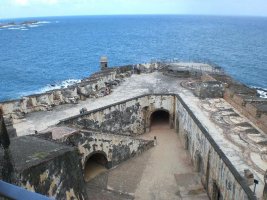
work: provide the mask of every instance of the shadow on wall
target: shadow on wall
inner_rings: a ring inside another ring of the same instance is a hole
[[[98,152],[93,154],[92,154],[88,159],[85,165],[84,172],[84,177],[86,182],[90,181],[91,180],[100,174],[106,171],[107,171],[108,167],[108,161],[106,157],[103,153]]]

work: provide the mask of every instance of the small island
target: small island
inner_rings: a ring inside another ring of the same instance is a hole
[[[39,21],[35,20],[30,20],[32,21],[25,21],[17,23],[15,22],[1,23],[0,24],[0,28],[12,27],[17,26],[25,26],[34,25],[38,24]]]

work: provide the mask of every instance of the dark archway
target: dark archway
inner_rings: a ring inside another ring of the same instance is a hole
[[[102,173],[106,171],[107,171],[108,166],[108,162],[106,156],[102,153],[95,153],[90,156],[85,164],[84,171],[84,173],[85,181],[89,181],[97,176]]]
[[[164,110],[158,110],[154,112],[153,112],[150,117],[150,123],[151,127],[155,125],[169,125],[170,121],[170,115],[168,111]]]
[[[210,199],[215,200],[223,200],[223,197],[221,193],[220,189],[216,183],[217,182],[213,181],[213,185],[212,198]]]

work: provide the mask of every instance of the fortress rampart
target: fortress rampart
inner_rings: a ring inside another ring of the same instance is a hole
[[[171,127],[173,127],[174,115],[174,97],[169,95],[155,96],[151,96],[145,95],[143,96],[134,98],[117,103],[98,109],[65,119],[61,121],[58,125],[69,125],[81,129],[94,130],[98,130],[115,134],[122,135],[127,135],[134,136],[138,135],[143,134],[149,129],[150,125],[150,116],[154,111],[163,109],[164,110],[168,110],[170,113],[170,119]]]
[[[22,119],[28,113],[39,111],[51,110],[55,106],[65,104],[75,104],[79,101],[89,98],[96,98],[107,95],[107,88],[111,89],[117,87],[122,82],[125,77],[131,76],[132,73],[150,73],[156,71],[162,71],[173,76],[177,76],[173,70],[166,70],[169,64],[163,63],[150,63],[146,64],[130,65],[116,68],[109,68],[96,73],[77,84],[61,89],[54,90],[41,94],[35,94],[24,97],[22,99],[0,102],[0,107],[2,108],[5,118],[13,120]],[[247,117],[260,128],[265,132],[267,132],[267,99],[259,98],[255,89],[250,88],[234,80],[228,75],[218,73],[218,69],[215,73],[211,73],[211,69],[205,69],[206,71],[197,70],[192,67],[190,68],[186,76],[198,76],[204,82],[215,82],[217,81],[224,85],[224,92],[217,88],[213,91],[209,91],[216,95],[216,93],[221,92],[224,99],[234,106],[241,113]],[[199,94],[200,86],[195,90]],[[190,75],[190,70],[192,71]]]
[[[176,70],[177,64],[169,66],[161,63],[150,63],[148,64],[136,65],[107,69],[95,74],[79,83],[65,89],[55,90],[43,94],[31,95],[18,100],[0,103],[7,122],[16,123],[21,119],[27,118],[28,114],[40,111],[49,111],[53,114],[53,108],[59,105],[70,104],[76,105],[91,98],[111,96],[113,91],[128,78],[142,74],[147,78],[153,73],[155,77],[150,78],[153,88],[146,82],[148,89],[132,98],[125,97],[115,103],[108,103],[96,109],[88,110],[84,109],[78,114],[73,112],[62,120],[62,118],[48,130],[37,132],[37,137],[31,136],[16,137],[12,139],[14,144],[20,144],[17,150],[13,145],[11,152],[21,155],[20,159],[14,160],[13,183],[42,194],[59,199],[71,198],[86,199],[85,184],[84,180],[87,163],[93,155],[99,154],[103,156],[97,160],[107,168],[111,168],[155,146],[155,141],[140,139],[143,134],[151,131],[152,115],[158,111],[163,111],[169,114],[169,127],[175,130],[187,152],[188,158],[192,161],[195,172],[199,174],[202,184],[210,199],[216,199],[218,194],[222,195],[224,199],[256,199],[251,182],[255,177],[259,182],[256,193],[258,198],[267,193],[264,180],[266,153],[266,123],[265,100],[256,96],[256,91],[234,81],[229,77],[205,65],[205,71],[200,70],[193,65],[189,68],[183,67]],[[68,174],[69,169],[78,174],[74,180]],[[23,164],[22,159],[29,160],[27,165]],[[239,111],[238,113],[227,103],[228,102]],[[239,113],[245,115],[253,124],[248,121]],[[52,150],[46,148],[42,143],[50,146]],[[27,148],[22,147],[24,143],[29,145]],[[73,164],[67,166],[68,161]],[[250,172],[248,177],[245,171]],[[5,154],[0,150],[0,155]],[[39,143],[41,149],[37,148]],[[32,148],[30,144],[35,144]]]
[[[38,111],[42,111],[51,110],[55,106],[63,104],[76,104],[78,100],[83,100],[87,98],[95,98],[100,97],[106,95],[105,92],[106,87],[114,87],[118,85],[122,81],[124,77],[131,75],[132,71],[132,66],[126,66],[118,68],[111,68],[104,71],[98,72],[94,74],[88,78],[81,81],[81,82],[66,88],[49,91],[45,93],[39,94],[35,94],[24,97],[22,99],[0,102],[0,107],[2,108],[4,115],[8,118],[17,119],[24,118],[25,114]]]
[[[211,75],[205,74],[202,78],[203,81],[212,80],[219,81],[225,85],[225,89],[224,94],[223,96],[225,100],[235,107],[238,111],[247,117],[260,128],[265,132],[267,132],[267,100],[262,98],[258,97],[256,89],[250,88],[247,86],[243,84],[236,81],[230,77],[226,75]]]
[[[115,134],[125,134],[133,136],[137,134],[141,134],[149,130],[150,124],[150,117],[152,113],[159,109],[166,110],[170,113],[170,126],[176,129],[178,134],[184,143],[184,145],[189,154],[196,169],[196,171],[200,172],[202,182],[208,192],[209,196],[212,198],[214,187],[220,188],[220,191],[225,199],[255,199],[254,195],[244,179],[232,164],[225,154],[214,140],[208,131],[197,118],[180,96],[175,94],[152,94],[148,95],[144,95],[108,106],[66,119],[61,121],[58,125],[64,125],[84,129],[91,130],[91,128],[108,131]]]

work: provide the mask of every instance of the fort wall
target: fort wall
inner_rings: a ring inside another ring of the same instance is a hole
[[[176,122],[176,129],[179,130],[179,135],[184,144],[185,149],[187,149],[194,165],[196,171],[200,173],[202,183],[207,191],[210,198],[214,200],[214,196],[219,191],[223,198],[224,199],[255,199],[254,195],[242,176],[236,170],[224,153],[217,144],[186,104],[178,95],[177,97],[177,105],[176,107],[177,111],[177,115],[179,126]]]
[[[130,158],[140,154],[145,151],[154,146],[154,140],[147,140],[135,139],[135,138],[109,134],[103,133],[97,133],[86,131],[78,133],[69,136],[60,141],[66,142],[75,146],[77,146],[81,157],[81,162],[83,170],[84,169],[86,162],[90,157],[92,155],[96,153],[102,153],[107,158],[108,164],[108,168],[113,167]]]
[[[165,94],[153,94],[149,95],[144,95],[89,112],[69,118],[60,122],[59,125],[66,125],[73,126],[77,128],[86,129],[90,130],[91,124],[95,127],[116,134],[123,134],[124,130],[129,135],[133,136],[139,134],[149,131],[150,123],[150,117],[153,112],[157,110],[167,110],[170,114],[170,126],[176,129],[184,143],[185,147],[188,151],[196,170],[200,173],[202,182],[205,188],[206,188],[211,199],[213,199],[214,195],[219,192],[225,199],[255,199],[254,195],[244,179],[239,173],[202,124],[179,95]],[[113,126],[108,125],[111,119]]]
[[[1,107],[6,118],[18,119],[23,118],[26,113],[29,113],[39,111],[51,110],[55,106],[62,104],[73,104],[77,103],[77,101],[92,97],[95,98],[100,97],[106,95],[105,91],[107,87],[111,88],[116,86],[122,81],[124,77],[129,76],[132,72],[132,66],[126,66],[118,68],[111,68],[104,71],[98,72],[92,75],[88,78],[81,81],[81,83],[75,84],[66,88],[58,89],[46,92],[46,93],[30,95],[17,100],[6,101],[0,103],[0,109]]]
[[[223,98],[228,102],[251,121],[255,124],[261,129],[265,132],[267,132],[267,103],[266,99],[258,97],[256,89],[250,88],[243,84],[236,81],[232,78],[229,76],[225,75],[207,75],[203,78],[205,79],[209,76],[209,77],[221,82],[225,85],[225,89]]]
[[[77,199],[81,200],[86,199],[87,195],[85,190],[84,183],[78,150],[73,147],[51,141],[46,140],[33,136],[23,136],[21,137],[11,138],[11,145],[8,152],[0,149],[0,169],[1,173],[0,178],[4,181],[20,186],[30,191],[35,192],[57,199]]]
[[[255,124],[261,129],[265,132],[267,132],[267,112],[266,110],[264,111],[258,107],[263,102],[265,105],[266,107],[266,103],[267,101],[264,102],[263,100],[259,101],[255,100],[253,103],[253,99],[249,102],[245,101],[249,98],[247,96],[239,94],[234,94],[230,89],[226,89],[225,93],[224,94],[224,99],[228,102],[234,107],[241,113],[245,116]]]
[[[84,130],[60,140],[78,147],[82,162],[80,168],[83,168],[88,158],[95,152],[102,152],[107,158],[109,167],[115,166],[121,162],[153,146],[152,141],[137,140],[131,137],[140,135],[150,130],[151,122],[151,116],[155,111],[162,110],[167,111],[170,116],[169,124],[171,128],[175,128],[190,156],[196,171],[200,173],[202,182],[212,200],[216,194],[220,193],[224,199],[256,199],[244,178],[236,169],[216,142],[205,127],[205,122],[201,121],[190,109],[190,102],[185,102],[178,94],[146,94],[129,99],[65,119],[60,121],[58,126],[68,126]],[[25,97],[23,99],[0,103],[6,117],[11,117],[12,119],[23,118],[26,113],[50,109],[54,106],[61,104],[74,103],[91,97],[96,98],[104,95],[107,87],[111,88],[116,86],[122,81],[124,77],[131,75],[132,71],[132,65],[120,68],[107,70],[96,74],[78,84],[69,87],[65,89],[55,90],[42,94]],[[70,160],[74,155],[69,154],[71,157],[56,157],[47,160],[42,153],[36,155],[44,163],[43,164],[30,166],[20,173],[21,185],[29,189],[40,193],[59,198],[65,195],[76,198],[78,189],[69,188],[69,181],[71,176],[66,175],[67,179],[66,184],[62,186],[60,180],[64,181],[60,174],[63,168],[63,175],[67,173],[64,169],[73,170],[76,164],[81,162],[76,159]],[[245,90],[245,93],[238,93],[233,89],[225,85],[224,98],[257,125],[265,131],[267,126],[267,117],[266,112],[258,107],[258,103],[247,103],[246,96],[250,91]],[[143,73],[149,73],[155,70],[161,69],[161,65],[157,64],[137,65],[137,69]],[[209,75],[205,75],[201,78],[205,81],[221,81]],[[46,180],[49,182],[42,182],[42,177],[54,177]],[[84,179],[81,177],[76,177],[78,182]],[[64,166],[68,163],[72,163],[71,167]],[[55,193],[54,188],[59,189]],[[66,159],[66,162],[61,159]],[[48,169],[51,171],[44,171]]]
[[[111,134],[128,135],[133,136],[142,134],[149,130],[150,126],[150,116],[154,111],[159,110],[167,110],[170,114],[170,126],[173,127],[174,111],[174,97],[170,95],[147,95],[135,98],[134,98],[94,110],[62,120],[58,125],[66,125],[81,129],[102,131]]]
[[[58,156],[46,162],[44,162],[40,165],[30,167],[20,173],[17,179],[20,181],[19,185],[24,188],[31,191],[35,192],[57,199],[77,199],[81,200],[86,199],[86,193],[84,189],[84,183],[79,158],[77,151],[72,151],[59,156]]]

